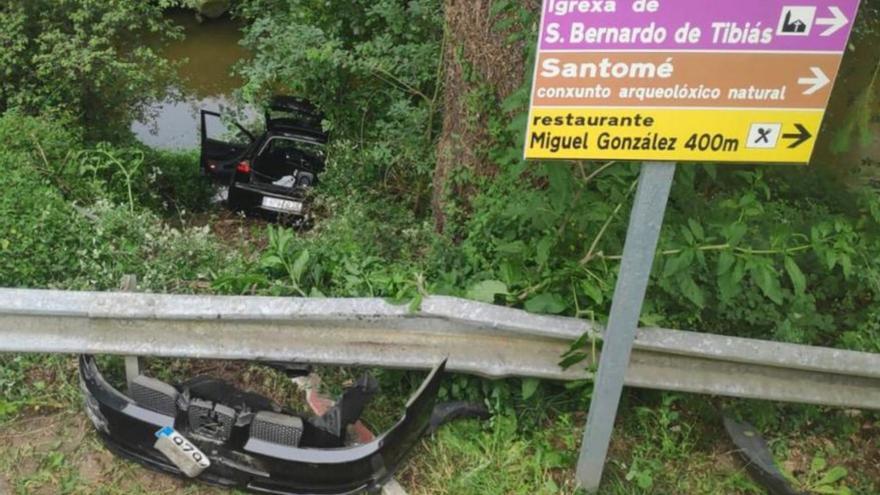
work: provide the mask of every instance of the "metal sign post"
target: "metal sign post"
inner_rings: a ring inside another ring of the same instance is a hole
[[[577,476],[581,486],[589,492],[598,490],[636,333],[676,167],[675,163],[645,163],[642,168],[626,239],[622,263],[618,277],[609,320],[603,341],[604,343],[580,456],[577,467]]]

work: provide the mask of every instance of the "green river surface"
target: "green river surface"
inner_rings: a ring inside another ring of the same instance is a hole
[[[242,38],[241,24],[227,17],[199,22],[191,10],[173,10],[168,12],[168,17],[184,28],[185,39],[173,42],[163,47],[161,51],[167,59],[182,63],[179,70],[180,81],[178,85],[168,88],[166,99],[151,105],[150,116],[146,121],[133,123],[132,130],[141,142],[151,147],[163,149],[192,149],[199,147],[199,113],[201,109],[217,111],[232,111],[241,112],[248,117],[254,117],[255,111],[235,101],[233,97],[234,91],[242,86],[244,80],[234,75],[233,67],[236,63],[249,55],[248,51],[238,43]]]
[[[186,38],[163,47],[164,56],[174,61],[185,61],[180,70],[180,85],[169,89],[167,99],[152,106],[151,111],[152,117],[145,122],[134,122],[132,129],[141,141],[149,146],[166,149],[191,149],[199,146],[199,109],[215,110],[236,109],[250,119],[256,116],[255,111],[233,101],[232,95],[244,82],[233,74],[233,65],[250,54],[239,43],[242,37],[242,25],[227,16],[199,23],[191,10],[170,10],[168,16],[184,27]],[[850,47],[839,75],[813,161],[819,168],[831,171],[842,178],[849,175],[865,163],[873,164],[870,168],[877,169],[880,162],[880,80],[869,89],[872,79],[876,78],[880,56],[880,28],[875,28],[872,33],[862,35],[863,39]],[[847,140],[841,138],[854,116],[861,107],[871,121],[869,142],[863,142],[856,138]],[[873,100],[865,97],[867,91],[873,91]]]

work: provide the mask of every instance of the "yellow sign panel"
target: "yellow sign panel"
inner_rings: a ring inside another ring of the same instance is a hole
[[[810,159],[812,146],[807,145],[819,132],[825,110],[745,110],[727,111],[695,109],[631,108],[566,108],[538,107],[532,109],[526,141],[526,156],[530,159],[581,159],[588,156],[592,159],[699,161],[806,164]]]

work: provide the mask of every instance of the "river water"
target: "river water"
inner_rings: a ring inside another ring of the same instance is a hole
[[[140,142],[152,147],[162,149],[192,149],[199,147],[199,110],[204,109],[218,111],[235,111],[249,117],[255,115],[255,111],[233,100],[233,93],[243,84],[243,80],[233,74],[233,67],[240,60],[250,55],[239,43],[242,37],[241,24],[227,17],[199,22],[191,10],[172,10],[166,15],[184,28],[186,38],[161,47],[161,52],[167,59],[183,63],[179,70],[180,82],[177,86],[169,87],[166,99],[151,105],[150,116],[146,121],[133,123],[132,130]]]

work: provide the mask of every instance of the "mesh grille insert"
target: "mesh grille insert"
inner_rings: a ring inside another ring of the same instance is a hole
[[[158,380],[141,375],[133,380],[130,386],[129,394],[134,401],[140,406],[165,415],[175,417],[177,412],[177,400],[179,393],[174,387]]]
[[[280,445],[295,447],[299,445],[303,430],[303,423],[300,418],[286,415],[269,412],[260,412],[254,418],[251,424],[250,431],[250,438],[256,439]]]

